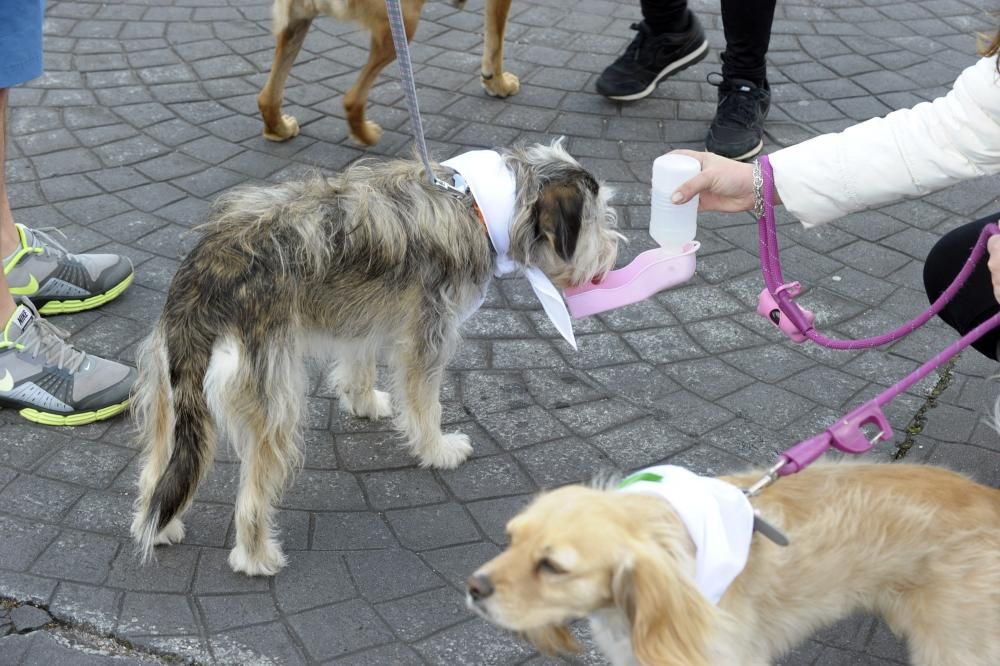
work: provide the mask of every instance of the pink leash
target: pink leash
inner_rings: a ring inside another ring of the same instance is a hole
[[[896,329],[879,336],[855,340],[839,340],[826,337],[813,328],[813,313],[799,307],[793,299],[802,290],[798,282],[785,283],[782,275],[775,229],[773,171],[766,155],[760,158],[763,185],[764,210],[759,222],[760,258],[766,289],[761,293],[757,311],[796,342],[808,340],[832,349],[858,349],[875,347],[904,337],[924,324],[943,309],[966,282],[985,251],[989,237],[1000,234],[997,224],[986,226],[962,269],[945,292],[923,313]],[[1000,311],[953,343],[897,383],[841,418],[822,432],[798,443],[782,453],[766,475],[746,490],[748,496],[755,495],[780,477],[799,472],[818,458],[831,447],[847,453],[858,454],[868,452],[877,442],[889,440],[894,434],[882,410],[884,406],[954,356],[1000,324]],[[869,440],[863,429],[867,425],[874,425],[879,432]]]

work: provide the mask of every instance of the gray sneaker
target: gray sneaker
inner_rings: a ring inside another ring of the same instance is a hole
[[[20,243],[16,251],[3,261],[9,289],[12,295],[31,299],[42,315],[73,313],[97,307],[117,298],[133,281],[133,267],[128,259],[112,254],[72,254],[46,234],[17,224]]]
[[[137,374],[133,368],[79,351],[65,340],[68,334],[40,317],[29,303],[18,307],[0,335],[0,406],[14,407],[26,419],[46,425],[81,425],[108,418],[122,412],[129,405],[129,395]]]

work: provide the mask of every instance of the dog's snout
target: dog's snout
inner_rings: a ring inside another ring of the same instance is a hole
[[[483,574],[475,574],[470,576],[467,582],[469,596],[475,601],[480,601],[485,599],[493,594],[494,588],[492,582],[489,577]]]

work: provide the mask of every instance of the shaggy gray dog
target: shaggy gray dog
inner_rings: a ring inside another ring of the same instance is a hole
[[[132,532],[145,559],[156,545],[181,541],[184,531],[181,518],[213,458],[218,428],[235,446],[242,463],[235,515],[237,539],[229,560],[233,569],[252,575],[274,575],[286,562],[273,531],[273,508],[288,477],[300,460],[299,426],[304,400],[304,356],[332,357],[340,405],[357,416],[375,419],[393,414],[389,394],[375,390],[376,362],[381,351],[392,369],[396,422],[423,467],[454,468],[472,453],[469,438],[462,433],[442,434],[439,392],[443,371],[457,344],[459,324],[479,306],[498,260],[470,195],[458,196],[430,185],[418,160],[358,163],[335,177],[239,190],[222,198],[198,245],[183,262],[172,282],[162,316],[140,354],[140,375],[135,403],[146,450]],[[557,143],[500,152],[516,186],[509,256],[520,265],[538,267],[559,287],[583,284],[613,268],[619,239],[607,191]],[[437,164],[436,175],[449,181],[455,173]]]

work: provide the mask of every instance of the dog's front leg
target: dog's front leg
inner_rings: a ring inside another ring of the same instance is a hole
[[[484,26],[484,46],[481,67],[482,86],[490,96],[505,97],[516,94],[519,90],[519,78],[512,73],[503,71],[503,42],[511,0],[486,0]]]
[[[456,467],[471,455],[472,449],[469,437],[461,433],[442,434],[441,429],[441,406],[439,397],[443,371],[453,345],[445,343],[426,345],[423,340],[415,341],[398,350],[396,373],[397,390],[401,397],[401,409],[397,418],[399,426],[407,437],[412,451],[420,460],[420,466],[447,469]]]

